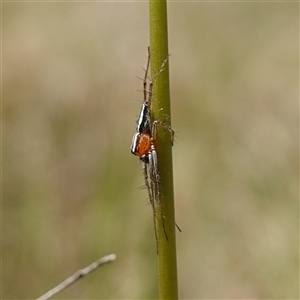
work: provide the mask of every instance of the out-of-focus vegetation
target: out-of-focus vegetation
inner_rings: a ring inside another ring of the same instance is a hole
[[[108,253],[117,253],[117,259],[113,264],[103,267],[60,294],[56,299],[149,299],[157,296],[156,252],[151,213],[145,190],[139,189],[143,184],[141,165],[129,150],[142,95],[137,90],[143,88],[136,76],[143,76],[142,65],[146,64],[148,39],[148,3],[31,3],[6,3],[2,5],[2,71],[3,131],[2,140],[3,162],[2,247],[2,298],[7,299],[29,299],[38,297],[80,268]],[[177,131],[177,142],[174,148],[174,167],[177,222],[184,231],[177,236],[178,249],[179,291],[181,299],[217,298],[260,299],[265,298],[298,299],[299,268],[298,245],[298,190],[299,118],[298,114],[299,74],[298,70],[299,12],[297,3],[174,3],[169,3],[170,66],[173,128]]]

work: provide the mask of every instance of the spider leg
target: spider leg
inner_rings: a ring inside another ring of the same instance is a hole
[[[161,65],[160,69],[156,72],[151,81],[154,83],[157,77],[164,69],[164,68],[168,61],[170,54],[169,54],[166,59],[165,59]]]
[[[176,222],[175,221],[175,225],[179,232],[182,232],[181,228],[180,228]]]
[[[147,170],[148,166],[147,166],[148,164],[144,162],[142,162],[143,171],[145,182],[146,187],[148,192],[149,201],[152,208],[153,213],[154,229],[155,233],[156,243],[158,243],[157,229],[156,224],[156,210],[154,192],[154,188],[150,178],[150,184],[149,181],[148,172]],[[149,173],[151,174],[150,171]]]
[[[148,59],[145,71],[145,75],[143,81],[143,88],[144,98],[144,102],[147,101],[147,82],[148,74],[150,63],[150,47],[148,47]]]
[[[163,62],[159,70],[155,74],[152,78],[148,76],[149,65],[150,63],[150,47],[148,47],[148,60],[147,67],[145,72],[144,83],[144,100],[145,102],[147,97],[146,95],[148,92],[148,104],[150,108],[151,106],[152,97],[153,93],[152,92],[154,83],[159,74],[164,70],[164,68],[168,61],[170,55],[168,55],[166,59]],[[148,77],[149,81],[149,88],[147,91],[147,84],[146,82]]]
[[[152,148],[150,155],[149,153],[149,167],[150,181],[154,183],[153,184],[155,188],[155,198],[157,201],[157,205],[159,208],[161,218],[162,226],[166,239],[167,241],[168,239],[164,221],[163,207],[161,191],[161,184],[158,166],[157,154],[155,149],[153,145]]]
[[[158,121],[157,120],[153,122],[152,127],[152,136],[155,141],[156,137],[156,134],[157,126],[160,126],[167,130],[171,133],[171,139],[172,147],[174,143],[174,139],[175,133],[170,126],[163,123],[164,122]]]

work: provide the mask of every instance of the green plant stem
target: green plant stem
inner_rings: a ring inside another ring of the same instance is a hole
[[[158,256],[158,277],[159,299],[178,299],[177,269],[175,229],[173,179],[172,156],[172,150],[170,133],[165,128],[158,128],[155,142],[158,158],[159,169],[161,180],[161,189],[163,210],[157,210]],[[165,0],[150,0],[150,40],[151,62],[151,76],[153,77],[160,68],[162,63],[168,56],[168,40],[167,17],[167,5]],[[152,115],[154,120],[163,121],[166,125],[171,125],[169,78],[169,63],[167,63],[163,70],[155,80],[152,105]],[[163,228],[162,219],[164,223],[168,239],[166,239]]]

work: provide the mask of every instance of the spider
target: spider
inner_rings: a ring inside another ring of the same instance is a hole
[[[153,212],[154,225],[156,241],[157,241],[156,212],[157,207],[161,209],[162,225],[166,239],[168,239],[164,224],[162,209],[163,208],[162,203],[161,186],[157,154],[155,147],[156,131],[157,126],[161,126],[171,133],[171,142],[173,147],[174,135],[174,131],[167,125],[160,121],[152,120],[151,107],[153,85],[157,76],[162,72],[169,56],[165,59],[160,68],[153,78],[149,78],[148,74],[150,63],[150,46],[148,49],[148,61],[145,69],[145,75],[143,79],[143,93],[144,97],[142,107],[137,121],[136,132],[133,137],[131,147],[131,153],[139,157],[142,162],[143,174],[146,188],[147,188],[149,199]],[[149,80],[149,85],[147,90],[147,80]]]

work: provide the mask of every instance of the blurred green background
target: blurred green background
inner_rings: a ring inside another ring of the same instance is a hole
[[[2,11],[3,191],[2,218],[2,299],[32,299],[41,295],[81,268],[106,254],[116,253],[117,259],[114,263],[103,267],[58,295],[54,299],[153,299],[157,298],[156,249],[151,214],[146,191],[140,188],[143,184],[141,165],[137,157],[130,154],[129,149],[142,97],[141,82],[136,76],[143,76],[142,66],[146,65],[148,40],[148,2],[23,2],[2,2]],[[299,206],[298,202],[299,164],[299,3],[244,3],[172,2],[168,4],[172,113],[172,125],[177,134],[173,155],[176,204],[176,220],[183,232],[177,235],[179,289],[180,299],[299,299]]]

